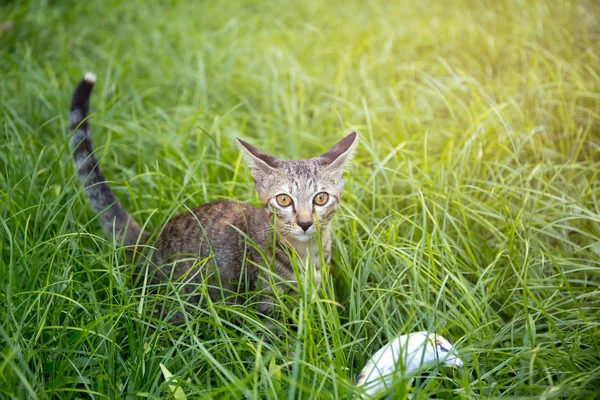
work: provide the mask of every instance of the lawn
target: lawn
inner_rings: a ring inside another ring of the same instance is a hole
[[[600,399],[600,5],[595,1],[460,0],[444,1],[201,1],[166,0],[130,1],[4,0],[0,8],[0,398],[67,399],[169,398],[352,399],[356,376],[369,357],[391,338],[413,331],[434,330],[455,343],[465,366],[458,370],[436,366],[423,370],[411,386],[400,381],[394,398],[533,398]],[[281,158],[307,158],[320,154],[353,130],[362,140],[346,175],[346,189],[335,224],[332,265],[316,295],[303,286],[296,300],[288,299],[280,317],[259,317],[253,307],[211,303],[197,308],[184,325],[176,326],[145,313],[149,305],[166,299],[134,286],[124,251],[103,232],[82,191],[69,151],[68,109],[73,88],[87,70],[98,74],[89,119],[95,147],[106,176],[127,210],[149,228],[158,228],[171,216],[202,203],[225,199],[261,204],[235,140],[237,136]]]

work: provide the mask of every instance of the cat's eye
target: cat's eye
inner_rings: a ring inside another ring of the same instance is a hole
[[[313,202],[315,205],[322,206],[326,204],[329,198],[329,197],[328,193],[324,192],[320,192],[322,193],[318,193],[313,199]]]
[[[288,195],[282,194],[280,194],[276,196],[276,200],[279,206],[286,207],[290,206],[292,204],[292,200]]]

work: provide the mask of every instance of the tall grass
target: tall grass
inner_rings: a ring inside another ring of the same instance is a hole
[[[460,372],[434,368],[424,371],[409,390],[395,394],[415,398],[600,398],[600,182],[600,10],[596,1],[470,1],[432,2],[292,1],[102,1],[80,2],[35,0],[2,2],[0,21],[15,21],[0,30],[0,398],[165,398],[185,395],[189,398],[351,398],[357,372],[377,349],[392,337],[420,329],[444,333],[458,348],[466,366]],[[260,203],[233,138],[242,137],[266,151],[291,159],[316,156],[353,129],[362,141],[347,177],[346,191],[337,221],[332,266],[316,296],[303,286],[296,300],[283,298],[282,318],[259,318],[252,307],[207,303],[196,309],[181,327],[151,316],[144,311],[165,300],[183,308],[175,290],[169,296],[145,295],[131,283],[132,267],[126,263],[122,249],[107,240],[86,201],[68,152],[68,108],[71,91],[84,72],[92,70],[99,75],[90,118],[95,146],[107,178],[128,210],[149,228],[157,228],[171,216],[199,204],[225,198]]]

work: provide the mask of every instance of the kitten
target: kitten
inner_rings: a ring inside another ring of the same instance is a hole
[[[263,204],[262,208],[229,200],[205,204],[174,217],[160,230],[154,233],[143,232],[140,226],[124,209],[107,183],[93,152],[88,123],[89,99],[96,77],[88,72],[73,93],[70,117],[70,129],[74,132],[70,142],[78,173],[93,208],[99,215],[103,227],[118,240],[139,253],[141,247],[152,248],[146,255],[156,268],[153,280],[159,282],[169,279],[183,284],[182,293],[195,295],[191,301],[199,300],[197,285],[209,282],[209,296],[215,300],[228,293],[234,296],[240,292],[262,289],[268,292],[274,287],[268,283],[275,277],[282,279],[277,285],[280,290],[289,291],[282,282],[296,280],[290,256],[297,257],[298,265],[304,267],[312,265],[316,286],[320,281],[320,248],[325,262],[329,264],[331,253],[331,221],[338,207],[344,184],[343,171],[357,144],[357,136],[354,132],[345,137],[330,150],[322,155],[308,160],[286,161],[267,154],[242,140],[238,139],[255,182],[255,186]],[[269,313],[272,309],[273,299],[268,295],[262,298],[258,308],[260,312]],[[207,282],[206,275],[213,276]]]

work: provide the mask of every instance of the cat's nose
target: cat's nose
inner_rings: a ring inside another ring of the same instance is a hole
[[[305,233],[312,225],[314,223],[311,221],[297,221],[297,225],[301,227]]]

